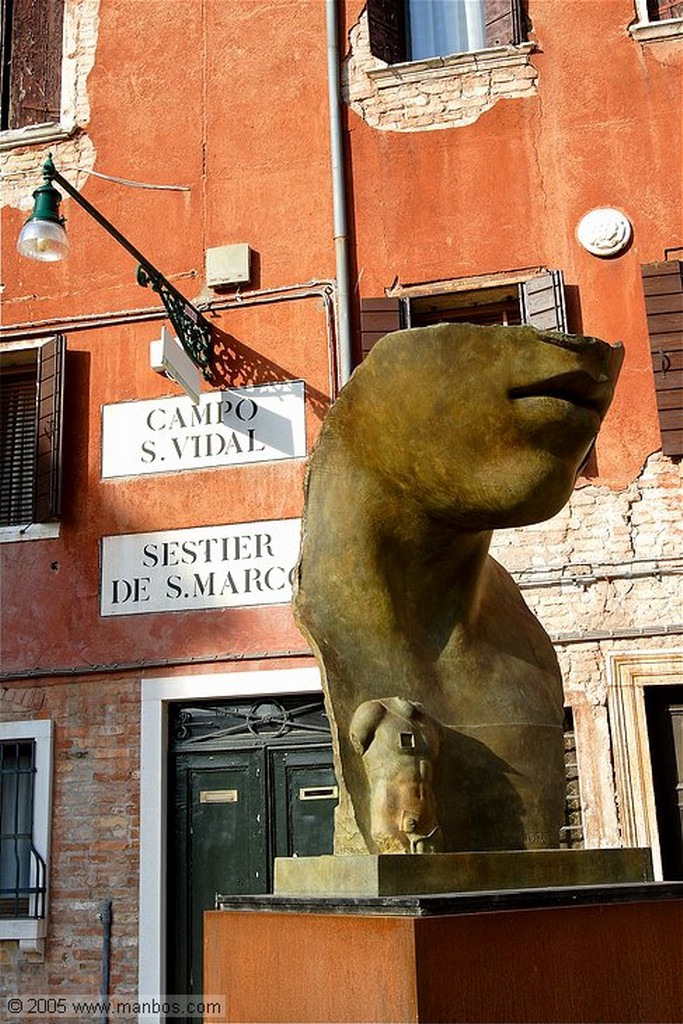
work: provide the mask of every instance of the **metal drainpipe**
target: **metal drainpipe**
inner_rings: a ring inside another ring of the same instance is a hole
[[[341,98],[339,64],[338,25],[339,21],[338,0],[326,0],[326,16],[328,91],[330,118],[331,158],[334,223],[334,235],[337,287],[338,327],[337,355],[338,359],[336,378],[339,388],[349,379],[353,368],[350,324],[349,271],[348,266],[346,202],[342,127],[341,122]]]
[[[101,977],[100,999],[101,1009],[100,1024],[108,1024],[109,1016],[107,1008],[109,996],[110,974],[110,957],[112,913],[112,899],[104,899],[100,915],[103,928]]]

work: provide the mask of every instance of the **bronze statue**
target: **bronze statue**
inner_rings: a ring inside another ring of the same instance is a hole
[[[438,823],[438,846],[445,851],[556,848],[564,803],[562,683],[552,643],[506,571],[487,554],[492,530],[547,520],[566,503],[612,398],[624,351],[599,340],[522,327],[479,327],[462,323],[400,331],[381,340],[347,383],[327,417],[309,463],[301,551],[294,603],[296,618],[319,658],[332,730],[340,798],[335,827],[335,853],[380,852],[379,812],[364,758],[358,751],[357,709],[369,701],[387,705],[395,699],[422,705],[426,719],[438,724],[438,757],[429,756],[430,777],[412,827],[396,832],[393,845],[407,851]]]
[[[439,732],[437,724],[430,720],[419,703],[401,697],[368,700],[357,708],[350,725],[350,738],[353,747],[363,760],[370,791],[371,836],[379,853],[418,853],[437,852],[442,847],[433,785],[434,767],[439,752]]]

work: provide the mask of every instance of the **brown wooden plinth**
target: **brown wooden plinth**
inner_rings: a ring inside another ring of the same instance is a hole
[[[205,998],[222,997],[224,1013],[205,1017],[209,1022],[537,1022],[680,1022],[683,1018],[683,887],[654,886],[645,894],[645,887],[626,887],[624,898],[602,889],[561,899],[556,892],[549,903],[540,889],[521,901],[512,893],[493,896],[488,910],[484,896],[475,901],[426,898],[397,901],[350,900],[326,907],[321,901],[260,900],[249,909],[225,909],[205,914]]]

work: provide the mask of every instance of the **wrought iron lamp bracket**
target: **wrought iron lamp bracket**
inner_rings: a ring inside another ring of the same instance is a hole
[[[212,335],[212,326],[197,309],[171,286],[161,274],[150,273],[150,268],[139,264],[137,271],[137,282],[143,287],[149,287],[159,295],[180,342],[189,356],[200,368],[205,378],[211,383],[210,359]]]
[[[212,377],[210,366],[213,330],[212,326],[199,310],[174,287],[118,229],[70,184],[55,168],[52,159],[49,155],[43,165],[42,171],[44,184],[37,192],[52,197],[54,209],[58,209],[60,196],[53,186],[57,184],[83,209],[107,231],[138,262],[137,281],[143,287],[151,287],[160,297],[169,318],[185,351],[201,370],[205,379],[211,383]],[[60,224],[64,218],[58,218]]]

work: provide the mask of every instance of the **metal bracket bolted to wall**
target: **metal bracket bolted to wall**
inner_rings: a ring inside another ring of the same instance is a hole
[[[206,379],[211,383],[210,359],[212,335],[212,327],[208,320],[186,299],[169,284],[161,274],[154,275],[150,273],[150,267],[140,264],[137,270],[137,282],[144,287],[151,287],[160,297],[180,342],[190,358],[198,365]]]
[[[63,230],[64,221],[59,212],[61,195],[53,186],[57,184],[125,249],[138,262],[137,281],[143,287],[149,286],[159,295],[180,342],[190,358],[201,370],[205,379],[212,383],[210,365],[213,329],[211,324],[195,306],[173,286],[155,266],[95,207],[76,190],[56,169],[50,154],[43,164],[43,185],[34,192],[34,210],[25,227],[32,225],[32,235],[37,236],[44,226],[62,234],[64,241],[59,250],[53,247],[51,256],[40,255],[46,251],[47,243],[21,248],[23,254],[38,259],[59,259],[64,257],[68,250],[68,241]]]

